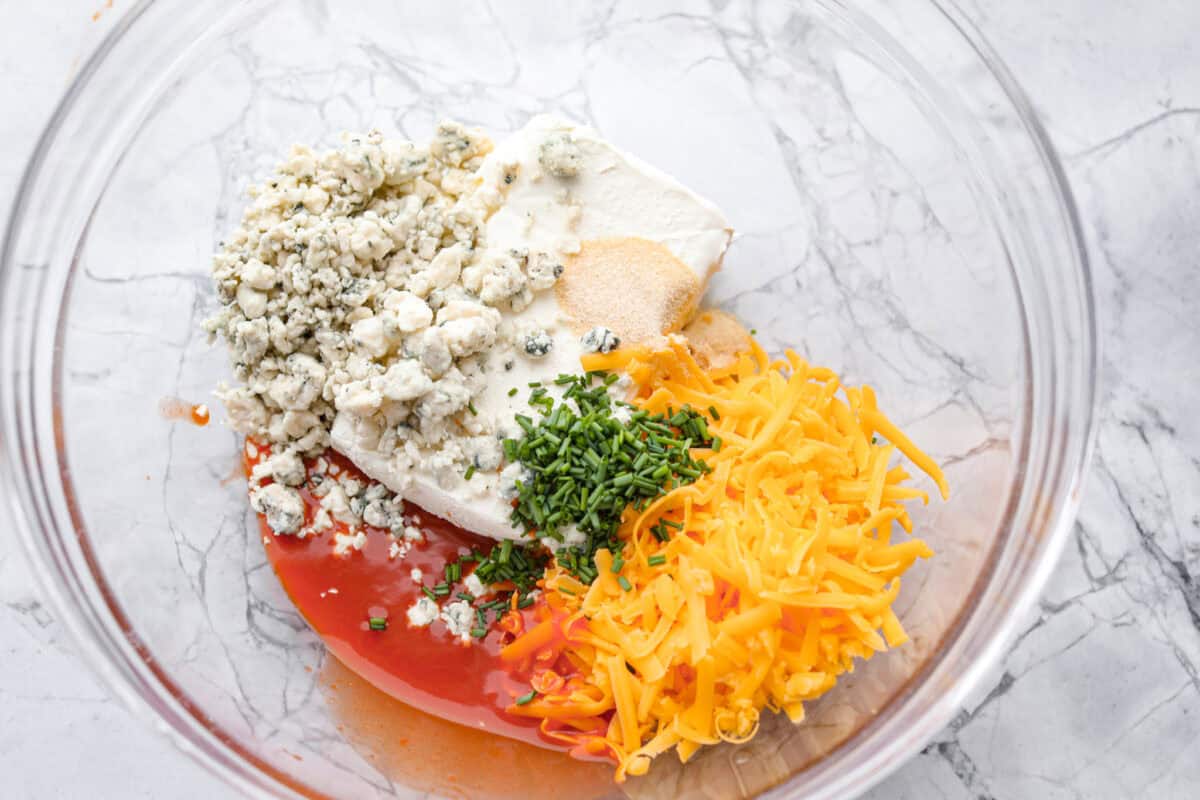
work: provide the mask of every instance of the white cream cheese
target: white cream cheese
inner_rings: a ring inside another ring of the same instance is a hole
[[[634,237],[661,243],[694,273],[703,286],[718,268],[733,232],[722,211],[663,172],[601,139],[594,130],[551,115],[539,115],[499,144],[479,168],[486,181],[491,171],[517,166],[514,181],[500,207],[486,221],[488,248],[544,248],[572,254],[586,240]],[[563,170],[564,150],[572,156]]]

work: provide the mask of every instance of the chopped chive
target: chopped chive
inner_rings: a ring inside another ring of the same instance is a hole
[[[647,563],[651,566],[659,566],[666,563],[666,556],[661,554],[656,554],[651,556],[647,559]]]
[[[379,631],[386,629],[388,624],[386,618],[382,617],[370,617],[368,621],[369,629]]]
[[[585,584],[596,578],[594,555],[602,547],[619,554],[618,528],[625,508],[644,509],[651,500],[710,471],[708,465],[691,455],[692,445],[709,446],[708,417],[685,405],[668,409],[666,414],[648,412],[608,397],[607,388],[620,379],[616,374],[600,371],[583,376],[560,375],[552,382],[562,389],[562,401],[550,396],[541,382],[531,383],[530,404],[536,409],[539,420],[514,414],[523,434],[502,444],[507,462],[522,464],[528,474],[515,484],[517,497],[511,516],[513,524],[545,541],[564,541],[564,529],[572,526],[585,536],[583,542],[557,551],[558,565]],[[494,554],[498,566],[490,580],[506,580],[512,554],[502,549]],[[616,409],[630,409],[627,420],[613,416]],[[654,534],[664,541],[670,538],[661,524]],[[622,567],[621,558],[614,558],[612,566],[618,573]],[[511,564],[520,571],[522,564]]]
[[[472,415],[477,416],[478,412],[473,403],[473,401],[469,401],[467,407],[468,410]]]
[[[634,486],[646,492],[654,493],[660,489],[660,485],[649,479],[639,476],[635,476],[632,482]]]
[[[557,589],[560,592],[574,597],[577,593],[572,590],[562,586],[558,586]]]
[[[510,397],[514,396],[518,393],[518,389],[517,387],[513,387],[509,390],[508,395]]]
[[[530,692],[515,699],[515,705],[522,706],[531,702],[538,694],[536,690],[531,690]]]
[[[710,405],[708,410],[713,419],[717,421],[721,419],[720,415],[715,407]]]
[[[472,463],[467,469],[464,474],[464,478],[469,481],[472,478],[476,471],[476,467]]]
[[[422,586],[421,591],[430,599],[436,601],[437,597],[433,590],[426,586]]]
[[[632,585],[625,576],[622,575],[618,577],[618,582],[621,588],[626,592],[632,591]]]
[[[684,527],[683,523],[665,518],[661,518],[660,521],[661,523],[677,530],[682,530]]]

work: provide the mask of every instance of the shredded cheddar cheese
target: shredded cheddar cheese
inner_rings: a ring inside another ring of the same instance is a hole
[[[684,762],[702,746],[753,737],[764,709],[786,713],[794,723],[804,719],[804,703],[828,691],[855,660],[903,644],[908,637],[892,609],[904,571],[933,552],[920,539],[893,540],[894,527],[913,530],[903,502],[928,499],[924,491],[904,485],[909,472],[890,463],[898,450],[932,479],[945,499],[949,490],[941,470],[882,414],[870,387],[845,387],[831,370],[810,366],[793,353],[773,363],[757,345],[728,367],[704,371],[681,339],[673,337],[661,351],[629,350],[585,356],[584,369],[626,371],[639,388],[634,404],[651,412],[711,408],[714,447],[693,451],[712,468],[692,484],[677,487],[640,510],[628,509],[618,533],[623,553],[596,552],[597,579],[588,588],[553,566],[542,580],[553,615],[506,647],[501,656],[512,663],[566,663],[576,674],[509,712],[541,720],[542,730],[591,754],[606,753],[617,762],[617,779],[646,773],[653,758],[673,748]]]

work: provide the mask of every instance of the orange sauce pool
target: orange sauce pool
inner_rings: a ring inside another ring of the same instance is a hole
[[[439,618],[426,627],[411,627],[406,612],[423,594],[412,576],[414,568],[421,570],[423,585],[432,587],[443,579],[443,566],[476,548],[486,550],[493,543],[409,505],[406,514],[425,536],[401,558],[389,558],[392,538],[384,529],[365,526],[366,545],[343,556],[334,555],[335,535],[349,531],[347,524],[335,521],[333,527],[304,538],[274,535],[259,514],[262,539],[270,563],[292,602],[334,655],[352,671],[387,694],[434,716],[545,748],[565,750],[566,746],[541,734],[536,721],[511,715],[504,710],[529,689],[528,676],[513,675],[499,659],[502,632],[494,625],[485,637],[464,645]],[[372,483],[345,458],[330,450],[321,458],[365,484]],[[306,505],[306,527],[311,524],[321,504],[306,485],[299,489]],[[270,453],[260,446],[256,455],[245,454],[246,474]],[[386,630],[371,630],[369,616],[387,618]],[[305,463],[311,476],[316,458]]]

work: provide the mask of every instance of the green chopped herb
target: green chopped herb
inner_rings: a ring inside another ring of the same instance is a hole
[[[650,566],[659,566],[666,563],[666,556],[662,554],[656,554],[648,557],[647,562]]]
[[[523,436],[503,441],[506,458],[527,468],[531,477],[517,484],[517,501],[512,514],[513,523],[541,538],[560,541],[572,526],[585,536],[584,543],[558,549],[557,560],[571,574],[587,583],[595,578],[594,555],[601,547],[620,552],[616,533],[626,507],[644,508],[649,502],[673,488],[689,483],[710,470],[707,464],[690,456],[692,446],[711,446],[706,418],[689,407],[673,408],[666,414],[651,414],[610,398],[606,389],[618,376],[600,372],[584,376],[561,375],[553,382],[564,391],[562,400],[556,402],[540,383],[535,385],[529,401],[538,408],[539,420],[515,416]],[[500,563],[508,563],[502,550]]]
[[[515,699],[515,705],[522,706],[531,702],[538,694],[536,690],[531,690],[530,692]]]
[[[478,412],[472,401],[469,401],[467,406],[468,410],[472,415],[477,416]]]
[[[621,588],[626,592],[632,591],[632,585],[624,575],[618,576],[618,582]]]
[[[476,472],[476,467],[472,463],[465,472],[464,477],[466,480],[470,480]]]
[[[515,396],[518,392],[518,388],[516,387],[512,387],[508,392],[508,396],[510,397]]]
[[[476,638],[482,638],[490,628],[490,624],[500,619],[510,606],[515,594],[519,608],[527,608],[535,602],[530,595],[536,588],[550,557],[545,547],[534,543],[524,545],[507,540],[495,544],[487,554],[476,549],[443,566],[444,580],[433,588],[422,587],[422,591],[433,600],[450,596],[453,585],[461,581],[465,573],[464,566],[473,565],[474,573],[482,583],[487,585],[510,581],[514,588],[510,590],[498,591],[493,599],[483,602],[470,593],[463,591],[454,592],[454,596],[475,607],[476,624],[470,634]],[[485,612],[490,609],[495,614],[490,623]]]
[[[710,406],[708,410],[710,414],[714,420],[719,421],[721,417],[715,406]]]
[[[368,621],[369,628],[372,630],[381,631],[386,629],[388,625],[386,617],[370,617]]]

